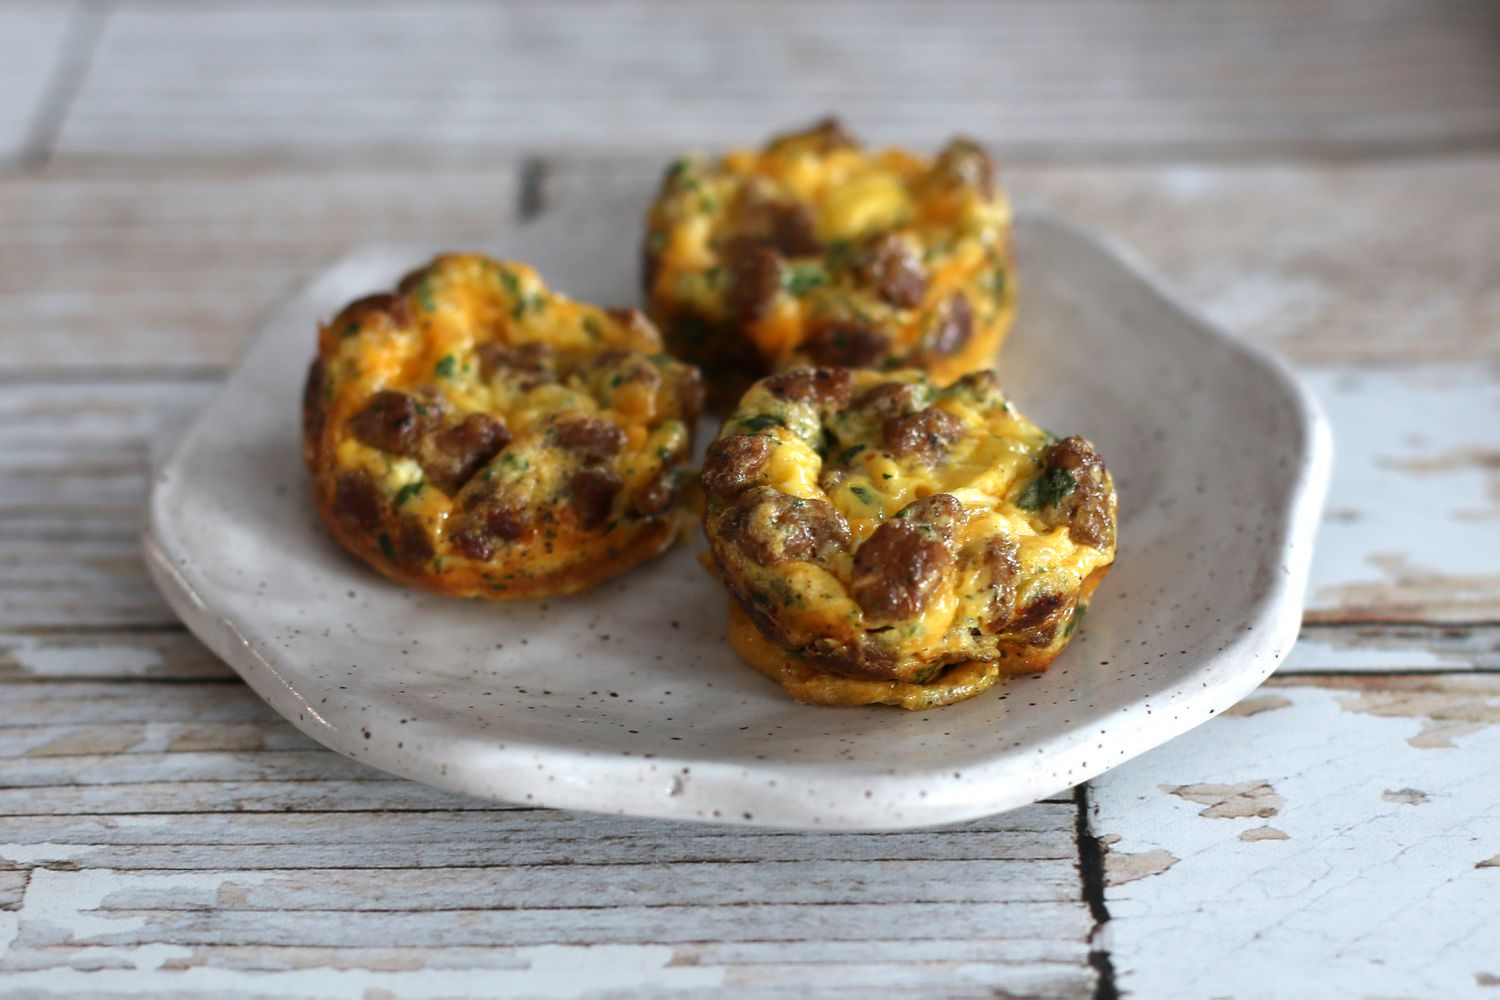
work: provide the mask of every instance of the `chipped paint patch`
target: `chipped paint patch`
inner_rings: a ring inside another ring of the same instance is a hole
[[[1118,886],[1163,873],[1181,860],[1166,850],[1157,849],[1138,853],[1107,852],[1104,859],[1105,875],[1105,886],[1110,887]]]
[[[1238,840],[1245,842],[1272,841],[1284,841],[1290,839],[1289,835],[1280,829],[1267,825],[1258,827],[1243,831],[1239,835]]]
[[[1198,815],[1209,818],[1267,818],[1277,814],[1286,802],[1265,779],[1234,784],[1196,784],[1175,786],[1161,785],[1161,790],[1178,797],[1206,806]]]
[[[1500,573],[1463,573],[1450,569],[1434,569],[1414,562],[1403,552],[1368,553],[1364,561],[1380,570],[1384,579],[1320,586],[1315,594],[1320,610],[1311,610],[1303,617],[1307,623],[1370,621],[1401,619],[1484,619],[1494,612],[1500,588]]]
[[[1311,682],[1322,688],[1352,692],[1339,697],[1338,704],[1343,711],[1386,718],[1409,718],[1421,720],[1421,730],[1407,739],[1407,744],[1420,749],[1454,749],[1456,740],[1472,736],[1482,730],[1500,723],[1500,679],[1487,675],[1383,676],[1322,677],[1314,681],[1284,677],[1279,683],[1284,686],[1303,686]]]
[[[1483,861],[1476,863],[1474,867],[1477,869],[1494,868],[1500,868],[1500,853],[1497,854]]]
[[[1291,706],[1291,701],[1284,697],[1277,695],[1264,695],[1247,698],[1221,713],[1227,717],[1244,717]]]
[[[1420,805],[1429,802],[1432,797],[1425,792],[1411,788],[1403,788],[1398,790],[1387,790],[1382,793],[1382,799],[1387,802],[1409,805]]]
[[[1485,987],[1500,986],[1500,976],[1495,975],[1487,972],[1477,972],[1474,974],[1477,986]]]

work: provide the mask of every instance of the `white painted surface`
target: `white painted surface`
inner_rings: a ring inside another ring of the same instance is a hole
[[[1475,576],[1476,554],[1495,547],[1492,420],[1500,325],[1495,6],[1398,0],[1195,7],[1139,2],[976,6],[772,7],[749,22],[729,6],[654,5],[571,17],[566,5],[530,4],[494,14],[476,5],[109,5],[98,59],[64,3],[0,6],[0,786],[0,992],[366,996],[586,989],[604,967],[626,995],[1093,996],[1102,978],[1138,995],[1488,995],[1500,978],[1492,960],[1495,839],[1493,692],[1451,672],[1500,666],[1500,594]],[[555,211],[615,177],[648,178],[683,145],[748,142],[832,108],[873,139],[933,144],[955,129],[989,131],[1014,194],[1130,242],[1200,309],[1317,370],[1350,471],[1335,478],[1336,543],[1315,564],[1325,596],[1283,670],[1312,687],[1278,687],[1110,779],[1094,832],[1117,837],[1103,931],[1084,905],[1072,804],[1051,803],[952,830],[840,837],[695,828],[485,805],[379,775],[311,747],[173,623],[131,545],[148,456],[201,400],[285,286],[349,243],[416,237],[464,247],[515,217],[522,173]],[[385,871],[417,884],[434,868],[433,887],[395,914],[291,906],[355,906]],[[1373,670],[1385,685],[1438,684],[1345,712],[1336,707]],[[519,879],[529,893],[520,907],[450,908]],[[686,906],[624,904],[632,886],[671,904],[677,865],[691,868]],[[486,24],[524,27],[527,49],[505,55]],[[1404,531],[1370,488],[1399,496],[1419,525]],[[1368,430],[1407,428],[1439,413],[1425,445]],[[273,910],[244,910],[238,894],[280,886]],[[601,886],[611,906],[547,910]],[[56,71],[77,55],[79,92],[70,103]],[[1250,820],[1198,815],[1275,806],[1278,815]],[[800,893],[818,904],[730,905]],[[10,158],[30,137],[42,140],[24,169]],[[1479,452],[1433,465],[1451,440]],[[580,69],[558,55],[597,54]],[[795,52],[772,44],[791,28]]]
[[[1111,841],[1105,865],[1118,883],[1105,891],[1110,948],[1121,992],[1140,997],[1227,996],[1248,1000],[1297,996],[1470,996],[1499,973],[1500,863],[1500,807],[1491,791],[1500,767],[1500,682],[1483,678],[1365,679],[1265,687],[1241,714],[1230,714],[1092,783],[1094,833]],[[1268,786],[1280,802],[1229,795],[1218,813],[1183,793],[1202,785]]]

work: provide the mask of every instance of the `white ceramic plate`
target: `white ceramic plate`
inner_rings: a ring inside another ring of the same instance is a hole
[[[1122,256],[1056,219],[1023,212],[1016,227],[1022,309],[1003,358],[1002,380],[1023,410],[1058,433],[1083,433],[1096,443],[1118,481],[1121,517],[1118,560],[1075,641],[1045,676],[1012,680],[978,699],[928,713],[802,706],[734,657],[725,640],[725,594],[694,561],[701,537],[585,596],[515,604],[463,601],[410,592],[379,577],[339,549],[316,520],[298,450],[299,395],[317,324],[349,300],[386,287],[437,247],[371,247],[346,256],[279,308],[222,391],[155,476],[144,544],[158,584],[188,626],[284,717],[324,745],[389,772],[481,797],[567,808],[729,823],[825,829],[893,829],[957,821],[1019,806],[1067,788],[1162,743],[1230,706],[1269,675],[1296,639],[1312,544],[1329,472],[1331,438],[1313,402],[1273,358],[1220,332],[1170,298]],[[643,192],[512,232],[488,252],[531,261],[561,291],[605,304],[632,303]]]

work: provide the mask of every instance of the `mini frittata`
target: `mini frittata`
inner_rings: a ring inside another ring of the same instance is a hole
[[[1115,555],[1117,503],[1112,479],[1094,448],[1081,437],[1056,438],[1022,416],[1007,402],[992,371],[973,372],[944,387],[918,371],[799,367],[759,381],[749,390],[708,451],[702,477],[706,501],[705,527],[716,566],[733,597],[730,638],[741,657],[778,680],[800,701],[844,705],[886,703],[917,710],[972,697],[1008,673],[1043,671],[1061,651]]]
[[[956,138],[933,160],[901,149],[866,151],[832,118],[806,131],[775,138],[759,151],[734,151],[716,161],[689,157],[670,165],[649,216],[643,268],[648,311],[676,355],[701,365],[716,390],[739,392],[754,377],[801,364],[923,369],[941,382],[990,366],[1013,317],[1014,301],[1010,245],[1011,210],[987,152],[971,140]]]
[[[396,291],[356,301],[321,329],[304,396],[303,447],[318,510],[339,542],[382,573],[405,584],[457,596],[517,598],[579,592],[666,549],[682,524],[678,496],[704,396],[699,371],[664,354],[658,331],[637,310],[608,311],[550,292],[530,266],[471,255],[448,255],[405,277]]]

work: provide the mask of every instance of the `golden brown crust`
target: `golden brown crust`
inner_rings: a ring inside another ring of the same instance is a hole
[[[1081,438],[1057,440],[1021,417],[1005,400],[992,373],[974,373],[946,387],[935,386],[919,372],[793,369],[753,385],[710,449],[704,470],[705,528],[716,565],[744,621],[765,642],[760,665],[811,698],[837,677],[876,684],[883,700],[927,705],[964,676],[965,690],[975,694],[1000,674],[1044,669],[1067,643],[1079,611],[1114,558],[1115,496],[1110,477],[1092,447]],[[993,675],[977,668],[953,675],[954,665],[972,661],[997,664]],[[865,697],[877,688],[834,685],[842,698]]]
[[[528,266],[451,254],[404,278],[397,291],[352,303],[320,331],[319,352],[310,369],[303,400],[303,449],[317,509],[337,540],[384,575],[414,587],[452,595],[506,599],[578,592],[620,573],[669,546],[684,520],[679,499],[703,393],[699,373],[664,354],[656,330],[637,312],[609,312],[551,293]]]
[[[865,151],[831,119],[802,132],[776,137],[758,152],[736,151],[714,162],[684,158],[671,166],[650,214],[643,258],[648,308],[676,353],[703,366],[725,402],[760,374],[800,365],[924,368],[941,382],[990,366],[1013,317],[1014,287],[1009,240],[1010,208],[994,181],[994,166],[980,146],[957,138],[932,160],[900,150]]]

